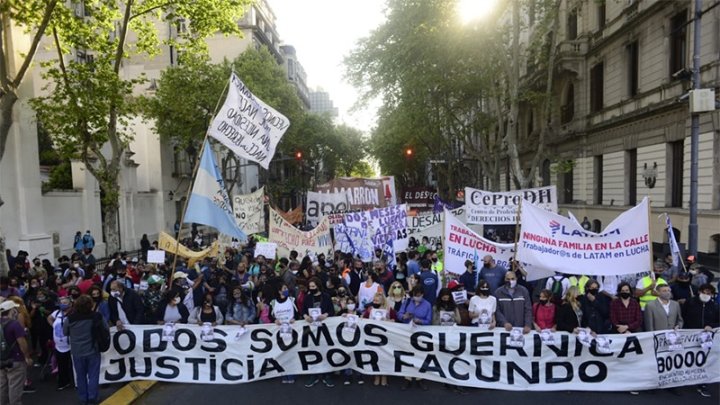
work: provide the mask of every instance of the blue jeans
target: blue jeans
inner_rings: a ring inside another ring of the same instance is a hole
[[[101,355],[98,353],[90,356],[77,357],[73,356],[73,363],[77,381],[76,384],[78,396],[81,403],[86,404],[95,404],[99,403],[99,379]]]

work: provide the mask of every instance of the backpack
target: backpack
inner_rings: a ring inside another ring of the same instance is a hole
[[[559,279],[552,277],[553,281],[551,288],[552,296],[551,300],[556,304],[562,302],[563,282],[566,278],[565,275]]]
[[[92,321],[92,330],[93,338],[98,345],[98,348],[101,353],[106,351],[109,349],[111,341],[110,333],[108,328],[104,328],[101,323],[103,319],[102,316],[96,316],[100,314],[96,314]]]
[[[12,321],[8,320],[0,323],[0,369],[6,369],[12,367],[14,361],[12,356],[12,352],[17,342],[13,342],[13,344],[9,344],[5,337],[4,329],[7,324]]]

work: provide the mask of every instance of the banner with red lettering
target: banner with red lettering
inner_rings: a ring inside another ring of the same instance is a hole
[[[476,233],[449,211],[445,209],[444,232],[444,267],[446,271],[456,274],[462,274],[465,270],[465,260],[476,261],[476,257],[480,259],[487,255],[493,256],[497,264],[506,268],[510,269],[510,261],[514,253],[514,244],[501,244],[486,239]],[[523,266],[528,273],[527,280],[531,281],[555,275],[554,273],[541,270],[524,263]]]
[[[468,224],[498,225],[503,224],[515,224],[520,200],[524,199],[546,210],[554,213],[558,212],[556,186],[547,186],[545,187],[494,193],[468,187],[465,188],[466,219]]]
[[[591,275],[621,275],[651,270],[652,256],[651,242],[649,237],[648,200],[646,197],[639,205],[621,214],[600,233],[595,233],[584,230],[575,220],[549,212],[523,200],[521,216],[522,227],[518,243],[517,259],[541,269],[565,273]]]

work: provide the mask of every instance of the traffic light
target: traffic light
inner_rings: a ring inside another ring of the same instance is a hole
[[[297,151],[295,154],[295,159],[299,161],[300,160],[302,160],[303,155],[301,151]]]
[[[405,151],[405,156],[409,158],[412,157],[412,156],[414,152],[412,148],[408,147]]]

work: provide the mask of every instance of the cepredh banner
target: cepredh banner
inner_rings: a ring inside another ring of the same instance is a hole
[[[498,329],[490,331],[476,327],[438,326],[417,327],[406,324],[350,318],[333,317],[315,326],[302,320],[285,326],[267,325],[205,327],[192,325],[160,326],[129,326],[121,331],[113,331],[111,348],[102,355],[100,384],[144,379],[172,382],[223,384],[243,383],[289,375],[316,374],[351,369],[363,374],[414,377],[465,386],[509,390],[551,391],[556,390],[620,391],[651,389],[720,382],[720,333],[695,330],[649,332],[622,335],[580,336],[562,332],[541,334],[534,332],[525,335]]]
[[[515,224],[517,220],[518,207],[522,198],[539,207],[554,213],[558,212],[556,186],[543,187],[495,193],[467,187],[465,189],[466,220],[468,224],[482,224],[486,225]]]

